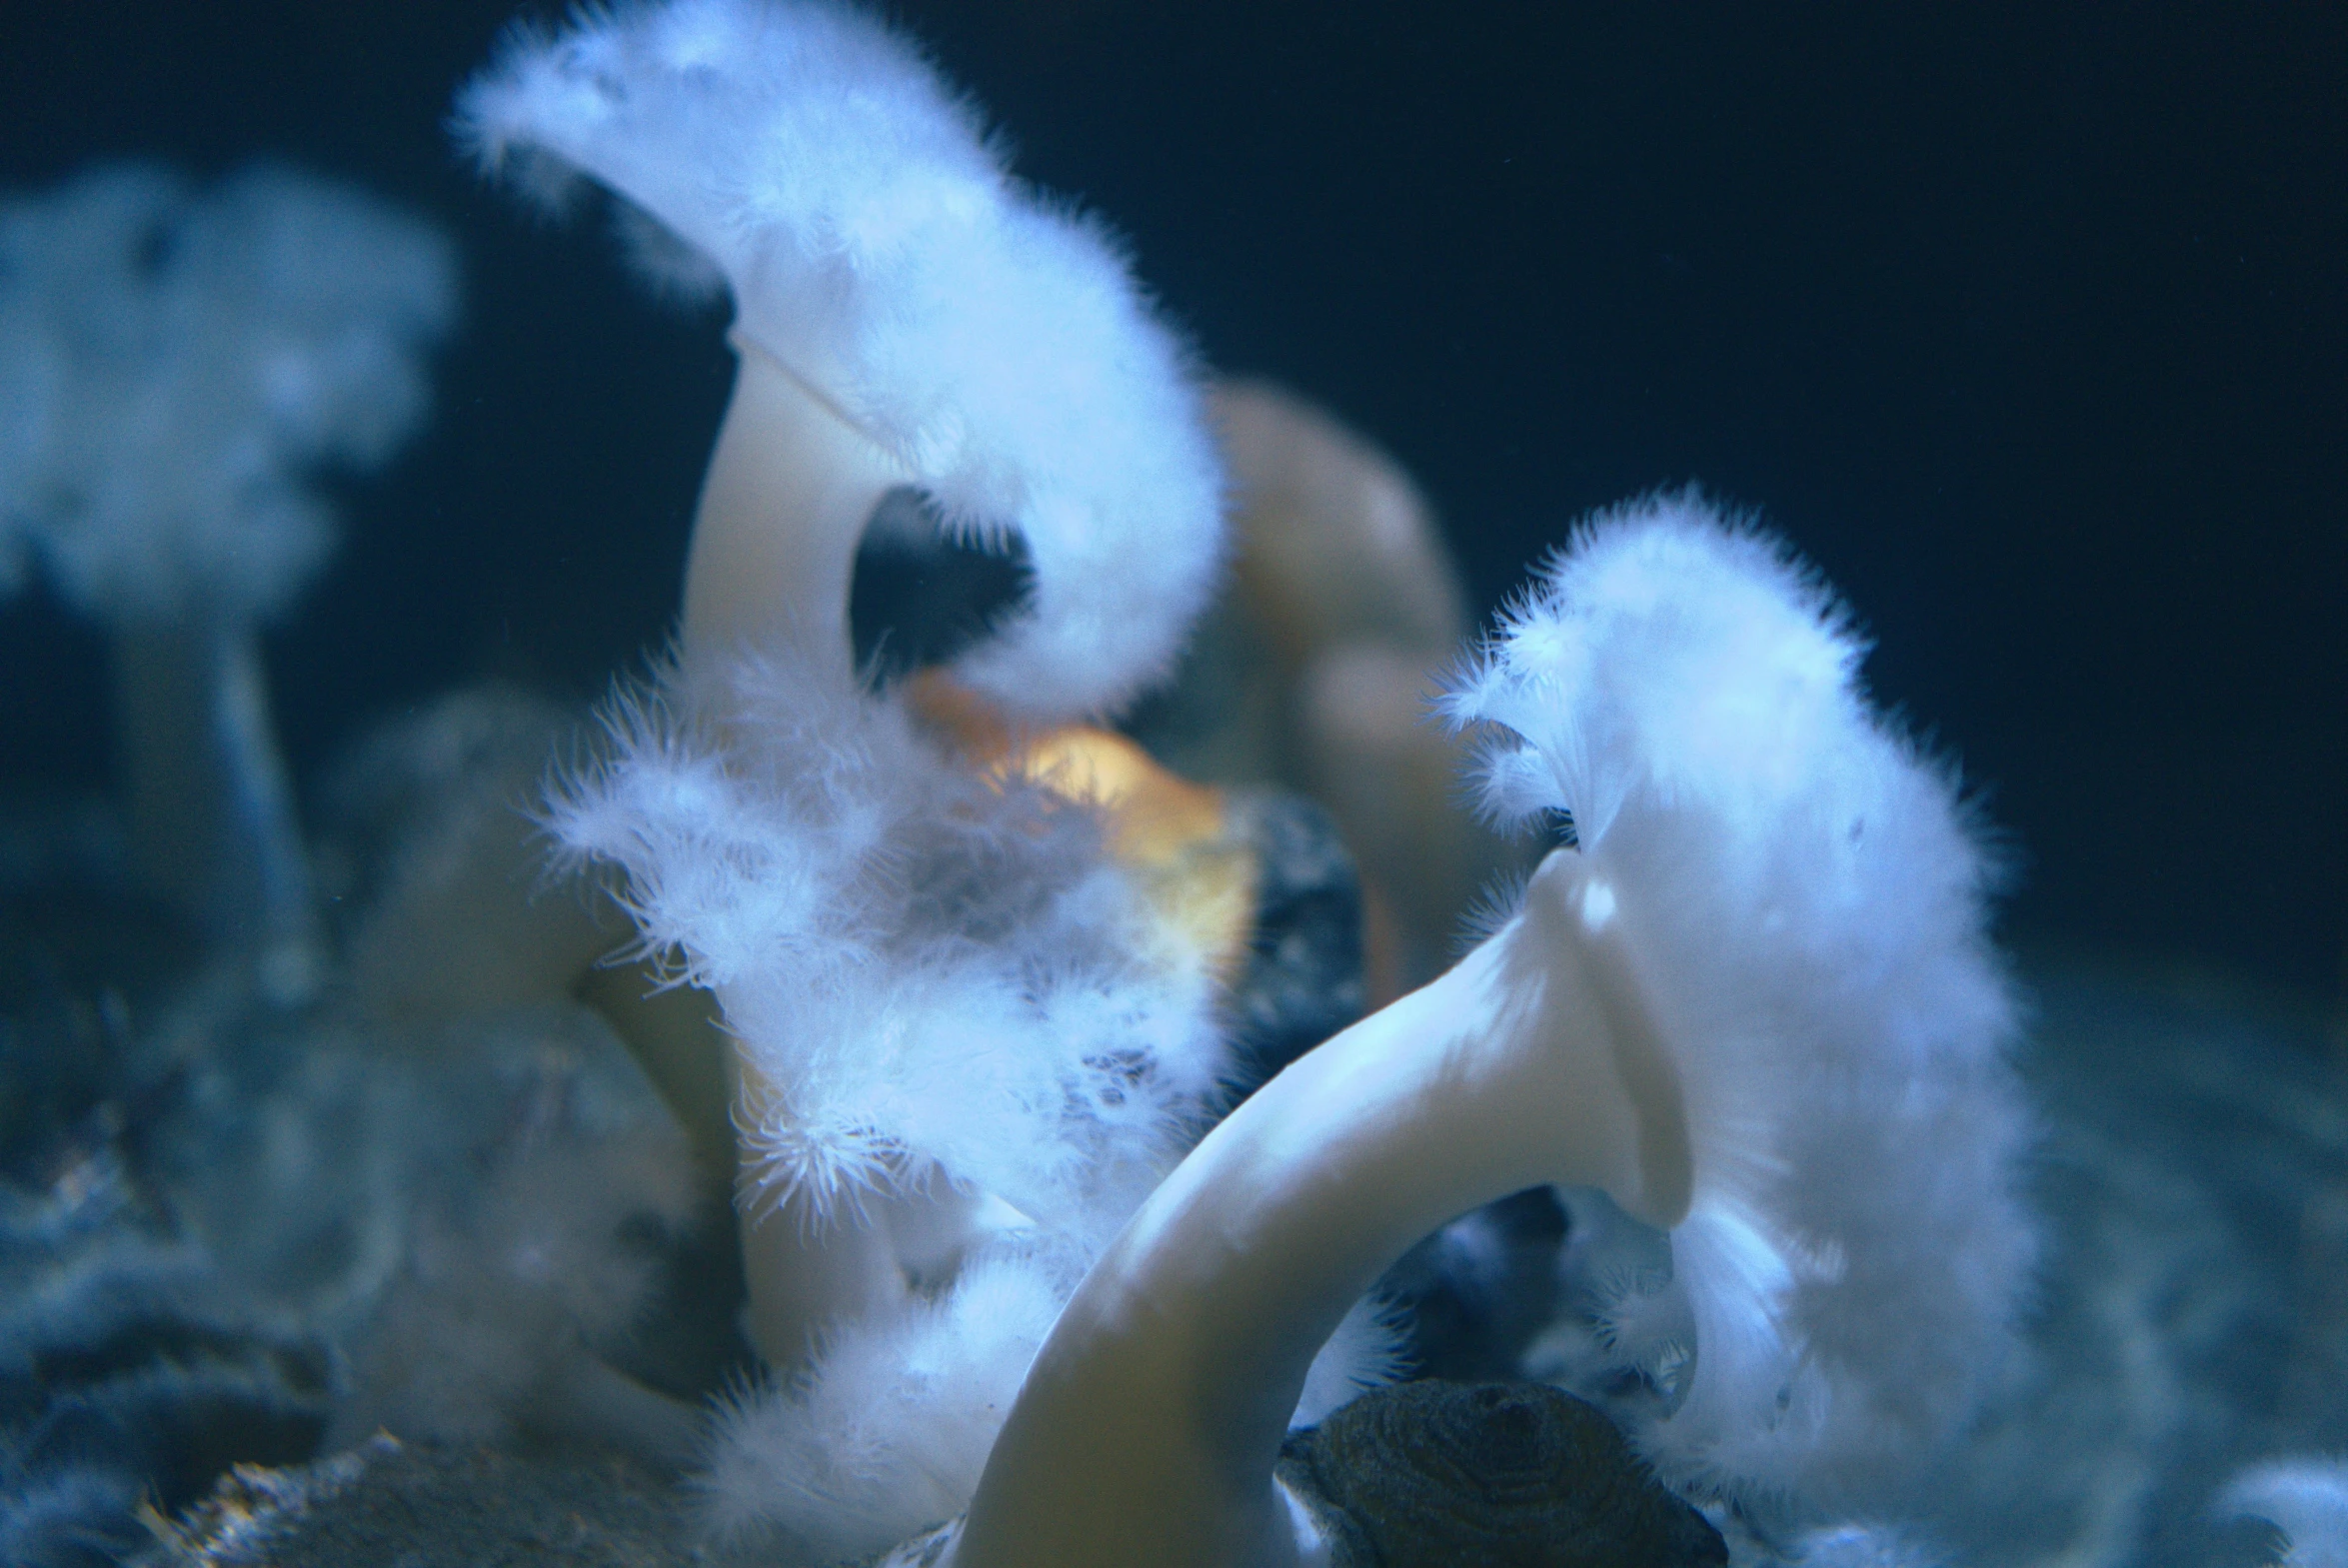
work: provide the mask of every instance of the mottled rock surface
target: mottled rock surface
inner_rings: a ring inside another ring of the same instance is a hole
[[[1254,850],[1257,866],[1255,917],[1245,968],[1235,980],[1226,1013],[1244,1081],[1258,1082],[1358,1018],[1364,1009],[1360,892],[1353,862],[1327,812],[1298,793],[1270,788],[1235,788],[1229,793],[1232,832]]]
[[[1428,1380],[1365,1393],[1312,1430],[1292,1436],[1282,1453],[1281,1474],[1293,1491],[1329,1505],[1320,1515],[1338,1546],[1337,1568],[1708,1568],[1728,1561],[1723,1539],[1701,1515],[1657,1483],[1614,1426],[1594,1408],[1555,1389],[1535,1384],[1457,1383]]]
[[[1362,1397],[1315,1430],[1292,1437],[1281,1459],[1281,1476],[1329,1519],[1340,1553],[1334,1568],[1711,1568],[1728,1560],[1719,1535],[1693,1510],[1658,1487],[1603,1416],[1568,1396],[1541,1386],[1416,1382]],[[379,1437],[343,1456],[299,1470],[240,1469],[138,1561],[138,1568],[479,1568],[559,1563],[587,1568],[720,1568],[736,1560],[695,1533],[686,1490],[616,1457],[428,1446]]]
[[[300,1471],[241,1470],[142,1559],[138,1568],[655,1568],[720,1562],[692,1543],[682,1491],[617,1458],[522,1457],[497,1451],[406,1445],[380,1437],[355,1451]]]
[[[2041,1102],[2044,1134],[2030,1174],[2049,1226],[2049,1251],[2020,1363],[2000,1372],[1983,1424],[1950,1450],[1890,1518],[1934,1560],[2017,1568],[2249,1568],[2272,1561],[2264,1528],[2210,1519],[2210,1500],[2235,1468],[2264,1456],[2348,1448],[2348,1059],[2324,1014],[2284,998],[2192,977],[2065,964],[2038,967],[2037,1018],[2023,1064]],[[580,1517],[615,1539],[638,1539],[596,1511],[605,1505],[681,1522],[676,1493],[642,1477],[609,1487],[590,1484],[594,1465],[527,1480],[544,1461],[505,1458],[467,1469],[443,1458],[417,1480],[448,1489],[447,1518],[497,1518],[499,1487],[576,1500]],[[1789,1561],[1798,1532],[1754,1529],[1724,1517],[1744,1565]],[[1340,1496],[1359,1486],[1341,1440],[1323,1457],[1293,1449],[1283,1464],[1325,1468]],[[1351,1405],[1310,1441],[1377,1416],[1381,1400],[1426,1398],[1406,1390]],[[368,1528],[438,1530],[386,1502],[366,1516]],[[1567,1562],[1476,1544],[1459,1563]],[[1389,1507],[1391,1490],[1370,1483],[1367,1508]],[[677,1555],[574,1561],[693,1561]],[[665,1549],[690,1554],[681,1528]],[[481,1556],[413,1562],[524,1560]],[[356,1564],[402,1559],[346,1555]]]

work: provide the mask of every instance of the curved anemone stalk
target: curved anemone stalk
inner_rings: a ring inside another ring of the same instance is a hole
[[[691,660],[772,642],[777,626],[790,628],[815,669],[846,687],[856,681],[848,608],[857,546],[875,509],[904,475],[827,397],[739,332],[728,335],[738,359],[737,379],[699,499],[683,600],[680,657]],[[894,1233],[926,1228],[945,1193],[876,1191],[832,1214],[797,1185],[761,1201],[757,1170],[746,1159],[739,1210],[748,1294],[743,1327],[764,1360],[780,1369],[804,1362],[828,1324],[895,1311],[911,1289]],[[773,1096],[744,1095],[738,1052],[726,1051],[735,1064],[737,1107]]]
[[[1637,1217],[1668,1228],[1686,1213],[1692,1172],[1676,1076],[1639,996],[1614,888],[1559,850],[1536,873],[1517,919],[1442,977],[1350,1028],[1288,1067],[1210,1132],[1105,1253],[1057,1323],[993,1452],[953,1560],[958,1568],[1065,1568],[1113,1561],[1123,1568],[1267,1568],[1310,1558],[1311,1526],[1270,1478],[1275,1457],[1312,1358],[1352,1302],[1410,1245],[1458,1213],[1538,1183],[1603,1186]]]
[[[1594,1187],[1671,1239],[1671,1278],[1608,1303],[1625,1343],[1668,1338],[1687,1370],[1674,1403],[1620,1413],[1644,1459],[1681,1491],[1857,1510],[1889,1496],[1961,1424],[2006,1345],[2034,1246],[2014,1174],[2028,1119],[2008,1061],[2012,1006],[1982,934],[1984,868],[1946,779],[1877,722],[1856,686],[1861,647],[1825,590],[1769,544],[1686,494],[1650,498],[1596,519],[1544,569],[1448,700],[1453,718],[1488,728],[1483,794],[1499,817],[1571,824],[1506,924],[1448,973],[1299,1059],[1209,1134],[1102,1255],[1041,1350],[978,1487],[958,1548],[957,1568],[1265,1568],[1312,1559],[1322,1543],[1271,1476],[1285,1414],[1315,1349],[1356,1294],[1418,1237],[1473,1205],[1538,1183]]]
[[[686,651],[734,649],[772,643],[778,626],[790,628],[798,646],[820,660],[837,661],[836,675],[844,683],[854,679],[848,611],[857,546],[882,499],[910,477],[828,397],[740,332],[728,338],[738,357],[737,382],[703,483],[686,571],[681,638]]]

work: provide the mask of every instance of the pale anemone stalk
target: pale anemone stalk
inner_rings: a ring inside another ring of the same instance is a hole
[[[254,957],[263,993],[284,1002],[309,994],[324,956],[306,854],[269,712],[258,632],[313,580],[335,548],[335,517],[312,483],[320,470],[377,468],[419,427],[430,403],[424,355],[454,324],[458,282],[452,247],[427,224],[349,189],[283,168],[256,166],[205,192],[156,167],[123,164],[96,169],[45,195],[0,203],[0,592],[19,580],[28,555],[67,602],[109,629],[134,845],[146,874],[200,917],[211,935]]]
[[[1537,1183],[1594,1187],[1671,1238],[1670,1302],[1626,1301],[1623,1312],[1676,1311],[1683,1354],[1673,1401],[1631,1435],[1665,1480],[1694,1493],[1843,1505],[1896,1478],[1961,1422],[2004,1344],[2033,1235],[2013,1193],[2024,1114],[2005,1055],[2013,1007],[1982,930],[1985,866],[1946,779],[1872,716],[1855,682],[1862,647],[1823,590],[1768,542],[1681,493],[1598,517],[1549,565],[1448,700],[1455,721],[1493,730],[1483,794],[1497,816],[1569,827],[1502,926],[1447,973],[1299,1059],[1210,1132],[1103,1253],[1055,1326],[996,1445],[955,1552],[958,1568],[1244,1568],[1309,1560],[1321,1547],[1309,1516],[1271,1480],[1285,1415],[1315,1349],[1353,1299],[1409,1244],[1463,1210]]]

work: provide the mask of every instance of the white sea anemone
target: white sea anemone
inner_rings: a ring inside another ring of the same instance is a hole
[[[427,224],[350,189],[281,167],[255,166],[204,192],[162,168],[136,164],[98,167],[43,195],[0,202],[0,593],[23,581],[29,560],[65,600],[109,630],[135,843],[150,880],[191,907],[215,937],[256,957],[263,991],[282,1001],[306,996],[322,959],[304,848],[271,726],[257,631],[314,579],[336,544],[332,510],[315,485],[322,471],[378,467],[416,430],[430,404],[424,357],[455,319],[457,279],[452,247]]]
[[[1498,812],[1571,824],[1573,842],[1546,857],[1507,922],[1449,972],[1291,1064],[1204,1138],[1106,1251],[1057,1323],[991,1458],[954,1560],[964,1568],[1277,1564],[1310,1553],[1270,1476],[1285,1417],[1313,1352],[1361,1290],[1416,1238],[1477,1203],[1539,1183],[1596,1187],[1671,1238],[1670,1302],[1691,1341],[1676,1404],[1632,1433],[1663,1478],[1691,1491],[1848,1501],[1913,1464],[1962,1420],[1999,1352],[2033,1246],[2013,1185],[2025,1117],[2005,1056],[2013,1009],[1982,931],[1985,867],[1946,779],[1872,716],[1854,680],[1862,648],[1825,592],[1768,542],[1683,493],[1601,515],[1539,577],[1450,700],[1455,721],[1493,729],[1484,793]]]
[[[670,0],[582,14],[560,34],[518,29],[498,63],[463,94],[458,122],[484,162],[554,200],[589,177],[629,202],[663,277],[730,292],[743,368],[702,499],[683,615],[687,642],[755,644],[786,634],[845,668],[844,624],[855,545],[879,506],[903,489],[949,534],[988,544],[1021,539],[1032,574],[1026,606],[956,665],[962,679],[1016,716],[1057,721],[1119,704],[1166,669],[1210,589],[1220,550],[1218,472],[1180,352],[1152,316],[1102,232],[1018,186],[969,103],[952,95],[911,46],[863,13],[810,0]]]

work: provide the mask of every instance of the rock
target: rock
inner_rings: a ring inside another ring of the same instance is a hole
[[[1662,1488],[1608,1420],[1589,1405],[1545,1385],[1424,1381],[1365,1393],[1312,1431],[1292,1435],[1280,1458],[1280,1477],[1319,1506],[1338,1542],[1337,1568],[1696,1568],[1728,1561],[1722,1538],[1694,1509]]]
[[[355,1450],[297,1471],[241,1467],[179,1525],[159,1527],[167,1534],[136,1568],[491,1568],[560,1563],[575,1568],[664,1568],[721,1561],[692,1544],[683,1492],[616,1458],[522,1457],[487,1449],[434,1448],[380,1436]]]
[[[1229,815],[1233,835],[1248,844],[1256,859],[1255,913],[1245,966],[1235,981],[1227,1010],[1243,1082],[1254,1085],[1359,1017],[1364,1009],[1360,889],[1352,861],[1328,813],[1301,795],[1269,787],[1230,790]]]

